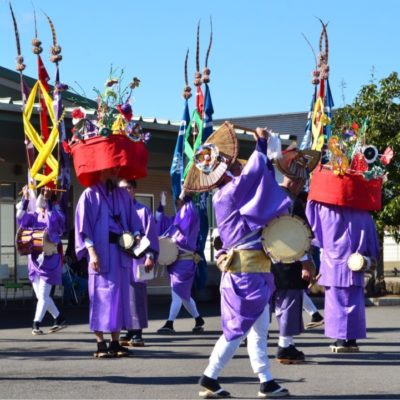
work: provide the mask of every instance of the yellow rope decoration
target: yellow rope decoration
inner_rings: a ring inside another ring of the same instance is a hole
[[[324,144],[324,137],[322,128],[330,123],[330,119],[324,112],[324,106],[322,98],[318,97],[317,101],[315,103],[312,118],[312,131],[313,139],[312,150],[321,151]]]
[[[58,129],[59,123],[56,118],[53,106],[53,101],[40,81],[37,81],[33,87],[27,100],[23,113],[23,121],[25,134],[32,143],[38,152],[38,154],[30,170],[31,177],[35,180],[39,182],[36,188],[39,188],[47,184],[52,181],[55,183],[58,175],[58,162],[52,153],[59,140],[59,133]],[[32,114],[36,95],[38,90],[40,90],[44,100],[49,117],[52,123],[52,128],[48,139],[45,144],[40,135],[33,126],[30,121]],[[51,170],[48,176],[38,172],[45,166],[43,165],[47,164]]]

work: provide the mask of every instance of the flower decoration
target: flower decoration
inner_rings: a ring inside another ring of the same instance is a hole
[[[351,121],[338,132],[330,137],[327,143],[329,159],[327,165],[331,167],[334,174],[341,175],[348,173],[359,174],[363,175],[366,180],[382,178],[386,175],[384,166],[388,165],[393,157],[393,151],[389,146],[383,155],[379,155],[377,147],[371,144],[366,144],[367,140],[366,136],[367,130],[368,120],[364,120],[360,126],[356,121]]]

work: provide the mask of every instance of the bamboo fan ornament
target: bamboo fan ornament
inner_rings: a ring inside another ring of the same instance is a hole
[[[204,192],[209,191],[218,186],[218,185],[231,164],[236,160],[238,153],[238,143],[233,124],[226,122],[210,136],[203,145],[201,145],[194,155],[193,163],[188,172],[183,185],[186,192]]]

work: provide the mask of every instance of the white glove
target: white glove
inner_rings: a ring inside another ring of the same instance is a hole
[[[186,195],[185,191],[183,188],[179,196],[179,200],[180,199],[183,201]]]
[[[160,197],[160,202],[163,207],[167,206],[166,205],[166,192],[164,191],[162,191]]]

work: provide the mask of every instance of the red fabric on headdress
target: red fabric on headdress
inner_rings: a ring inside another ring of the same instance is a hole
[[[98,136],[75,144],[71,146],[71,151],[78,180],[82,186],[89,187],[99,182],[100,171],[120,167],[118,177],[129,180],[144,178],[147,174],[148,150],[143,142],[134,142],[124,135],[111,135],[107,137]]]
[[[347,207],[370,211],[376,211],[381,209],[382,179],[375,179],[367,180],[360,174],[355,174],[335,175],[330,169],[320,167],[315,169],[312,175],[310,183],[310,188],[308,196],[308,200],[313,200],[318,202]]]

